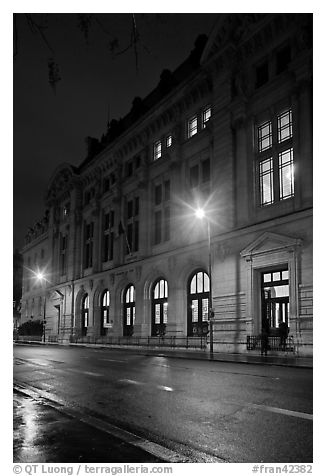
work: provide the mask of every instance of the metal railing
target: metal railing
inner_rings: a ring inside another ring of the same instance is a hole
[[[70,340],[71,343],[86,344],[111,345],[134,346],[180,348],[202,349],[206,349],[207,343],[207,336],[194,337],[158,336],[139,337],[133,336],[117,337],[109,336],[72,336]]]
[[[279,336],[268,336],[268,350],[274,351],[293,352],[295,351],[293,336],[289,336],[284,340]],[[247,350],[261,350],[262,346],[261,347],[262,339],[261,334],[256,336],[247,336]]]
[[[20,335],[16,334],[14,337],[14,341],[31,342],[41,342],[42,340],[42,335],[33,336],[31,335]]]

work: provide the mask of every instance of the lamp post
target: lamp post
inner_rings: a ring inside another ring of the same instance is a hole
[[[46,288],[44,285],[44,294],[43,313],[43,317],[42,336],[42,342],[45,343],[45,334],[46,316]],[[39,272],[38,272],[36,276],[38,280],[42,282],[42,284],[45,283],[46,279],[43,273]]]
[[[208,254],[208,265],[209,287],[209,301],[208,305],[209,309],[208,308],[209,316],[209,337],[210,353],[213,353],[213,320],[214,314],[212,304],[212,282],[211,249],[211,241],[210,222],[204,210],[199,207],[195,212],[196,217],[200,219],[206,219],[207,227]]]

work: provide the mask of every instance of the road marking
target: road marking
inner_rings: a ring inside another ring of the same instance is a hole
[[[295,417],[309,420],[313,420],[313,415],[308,413],[294,411],[281,408],[268,406],[266,405],[250,404],[246,404],[246,406],[260,410],[266,411],[274,413],[282,414]]]
[[[157,388],[163,390],[170,392],[173,392],[174,391],[173,388],[165,386],[159,385],[158,384]]]
[[[135,380],[129,379],[120,379],[117,381],[124,383],[128,383],[136,385],[145,385],[143,384],[145,383],[141,382]]]
[[[66,368],[68,369],[64,369],[64,370],[76,373],[87,375],[98,377],[104,377],[104,375],[99,373],[92,372],[79,370],[71,368]]]
[[[97,359],[101,361],[114,362],[124,363],[128,363],[128,361],[124,360],[108,359]]]
[[[26,361],[31,363],[35,365],[45,366],[49,366],[49,364],[41,360],[36,359],[32,359],[28,358],[27,360],[26,358]]]

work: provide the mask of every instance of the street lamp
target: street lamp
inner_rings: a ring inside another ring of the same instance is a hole
[[[211,258],[211,238],[210,225],[210,221],[206,214],[204,209],[198,207],[195,211],[195,216],[200,219],[206,219],[207,227],[208,252],[208,259],[209,257],[208,265],[209,287],[209,336],[210,352],[213,353],[213,320],[214,314],[212,304],[212,281]]]
[[[44,294],[43,313],[43,317],[42,336],[42,340],[44,344],[45,342],[45,334],[46,316],[46,288],[44,285]],[[37,272],[36,275],[37,280],[41,282],[42,284],[46,282],[46,280],[45,275],[41,272]]]

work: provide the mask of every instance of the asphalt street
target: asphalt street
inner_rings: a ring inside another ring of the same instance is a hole
[[[41,398],[43,407],[47,405],[71,421],[65,430],[78,422],[84,424],[75,434],[81,436],[93,428],[95,441],[98,430],[114,439],[106,445],[116,445],[110,455],[118,461],[131,461],[127,446],[125,453],[118,453],[119,442],[133,439],[137,448],[145,449],[147,453],[139,453],[137,462],[173,461],[173,455],[180,455],[179,461],[202,462],[302,462],[307,463],[312,462],[312,369],[298,368],[179,359],[142,354],[129,350],[80,348],[59,346],[39,346],[17,345],[14,349],[14,379],[17,389],[23,392],[16,403],[20,409],[16,414],[16,443],[14,453],[20,462],[24,461],[23,447],[33,446],[30,436],[28,425],[32,414],[38,414],[37,398]],[[70,448],[70,461],[79,462],[73,448],[77,445],[67,440],[65,458]],[[22,395],[35,405],[27,416]],[[58,461],[58,448],[46,456],[48,462]],[[84,462],[89,458],[96,458],[96,453],[82,456]],[[57,431],[67,422],[61,421]],[[46,417],[43,421],[43,432],[46,424]],[[38,432],[32,428],[36,439]],[[106,457],[99,451],[99,458]]]

